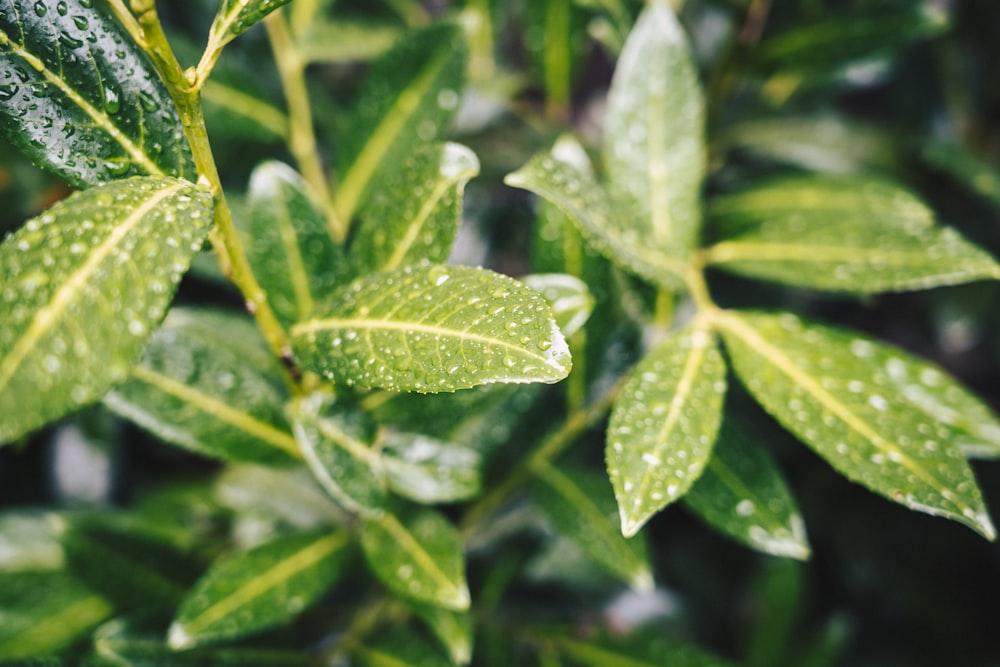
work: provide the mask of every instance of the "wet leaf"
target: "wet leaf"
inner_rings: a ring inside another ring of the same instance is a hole
[[[350,541],[346,534],[325,532],[279,537],[248,551],[219,559],[187,594],[181,603],[168,634],[169,646],[174,649],[184,649],[211,642],[245,636],[289,621],[325,594],[341,572],[344,556]]]
[[[582,328],[589,318],[594,306],[594,300],[585,282],[571,275],[563,274],[531,274],[521,278],[522,282],[542,295],[550,304],[555,320],[565,337],[570,337]]]
[[[716,319],[738,376],[757,400],[781,423],[849,479],[909,508],[956,520],[992,539],[995,533],[975,479],[958,446],[959,435],[955,429],[915,405],[906,395],[945,395],[954,383],[941,373],[925,374],[907,364],[907,356],[893,347],[858,335],[804,322],[792,314],[720,313]],[[894,368],[907,371],[893,380]]]
[[[164,315],[177,284],[206,235],[212,222],[210,197],[186,182],[154,177],[113,182],[69,197],[6,238],[0,248],[3,280],[0,297],[0,419],[0,443],[10,441],[100,397],[126,376],[130,365],[136,361],[144,343]]]
[[[166,319],[163,326],[149,341],[140,364],[131,369],[129,379],[106,395],[104,402],[114,412],[142,427],[165,441],[204,455],[225,460],[270,463],[293,461],[301,457],[281,408],[289,395],[280,364],[270,353],[254,323],[246,317],[221,312],[174,308]]]
[[[647,6],[632,29],[619,58],[609,93],[603,154],[611,191],[638,214],[624,219],[624,224],[639,228],[639,234],[654,239],[656,247],[676,256],[686,256],[697,242],[700,223],[701,186],[705,171],[703,105],[697,71],[687,39],[669,3],[657,0]]]
[[[390,488],[398,494],[420,503],[429,504],[451,502],[470,498],[478,494],[481,488],[480,473],[481,457],[474,449],[434,439],[421,434],[390,432],[381,440],[380,456]]]
[[[567,376],[571,364],[568,348],[542,297],[513,279],[489,271],[467,267],[434,265],[406,268],[364,277],[337,291],[311,318],[291,328],[292,347],[302,368],[322,373],[338,382],[397,390],[427,392],[449,391],[492,382],[555,382]]]
[[[313,309],[316,303],[332,291],[347,272],[347,261],[343,251],[330,236],[325,213],[301,176],[285,164],[268,160],[256,167],[251,175],[247,198],[244,232],[248,258],[262,288],[267,292],[268,300],[279,319],[286,327],[305,318]]]
[[[289,2],[289,0],[224,0],[210,28],[209,39],[210,48],[220,48],[259,22],[267,15]]]
[[[572,637],[555,638],[554,642],[559,652],[570,658],[573,665],[581,665],[587,667],[661,667],[666,664],[672,667],[732,667],[732,664],[700,649],[648,632],[637,632],[623,638],[599,638],[585,642]]]
[[[382,170],[398,165],[419,145],[440,139],[457,111],[466,68],[467,50],[462,30],[455,25],[440,23],[408,35],[375,61],[362,87],[352,113],[341,133],[337,152],[339,181],[334,198],[335,208],[342,219],[350,219],[367,199]]]
[[[314,476],[325,490],[346,509],[351,512],[375,516],[380,515],[386,503],[386,480],[382,460],[372,448],[375,437],[375,427],[361,411],[333,403],[324,394],[314,394],[291,405],[289,411],[293,422],[296,439]]]
[[[726,368],[713,335],[700,327],[689,327],[666,338],[637,365],[613,408],[607,434],[606,463],[620,511],[622,533],[627,537],[635,535],[645,522],[667,505],[683,496],[701,474],[710,457],[721,420],[723,399],[726,387]]]
[[[361,544],[370,568],[390,589],[407,598],[458,611],[467,609],[471,601],[464,573],[464,557],[459,536],[452,524],[440,514],[428,509],[419,509],[396,514],[387,511],[380,518],[362,520]]]
[[[468,611],[455,611],[432,605],[415,603],[410,602],[410,608],[428,627],[434,635],[448,652],[453,664],[458,665],[467,665],[471,660],[473,651],[474,633],[474,628],[472,616]]]
[[[403,266],[425,262],[441,263],[448,259],[461,218],[462,195],[466,183],[479,172],[479,162],[472,151],[458,144],[446,143],[418,147],[395,169],[385,168],[379,180],[379,187],[361,214],[361,223],[351,244],[350,252],[358,275],[395,269]]]
[[[630,540],[624,538],[615,521],[617,510],[612,490],[604,476],[581,469],[564,470],[544,463],[532,469],[536,480],[534,495],[541,508],[561,534],[572,541],[591,559],[611,574],[638,590],[647,591],[653,589],[654,583],[645,544],[641,538]]]
[[[136,45],[96,3],[74,3],[69,6],[61,0],[38,0],[29,4],[3,0],[0,4],[0,131],[35,161],[79,188],[134,175],[177,176],[194,180],[196,172],[175,105],[149,61]]]
[[[713,453],[703,473],[684,498],[685,504],[713,527],[743,543],[764,553],[805,560],[811,555],[803,520],[795,501],[779,469],[762,442],[749,435],[752,431],[745,422],[728,411],[723,420]]]

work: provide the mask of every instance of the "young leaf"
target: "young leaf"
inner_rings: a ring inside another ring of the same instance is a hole
[[[243,636],[287,622],[326,593],[339,574],[349,540],[345,533],[301,534],[279,537],[249,551],[225,557],[216,562],[185,596],[168,633],[168,643],[172,649],[184,649],[211,642]]]
[[[480,491],[480,456],[474,449],[441,441],[419,434],[391,432],[381,441],[380,454],[390,488],[400,495],[424,504],[451,502],[471,498]]]
[[[473,651],[474,633],[473,621],[470,613],[466,611],[455,611],[433,605],[410,602],[409,607],[427,626],[448,652],[454,665],[467,665],[471,660]]]
[[[385,169],[379,181],[380,186],[362,212],[362,221],[351,244],[351,254],[358,275],[390,270],[426,261],[440,263],[448,259],[461,217],[462,194],[466,183],[479,172],[479,162],[472,151],[458,144],[446,143],[419,147],[396,169]]]
[[[0,294],[0,443],[10,441],[102,396],[111,386],[125,378],[147,338],[163,317],[178,282],[212,226],[211,198],[190,184],[173,179],[152,177],[118,181],[69,197],[6,238],[0,248],[3,281]]]
[[[710,525],[755,549],[774,555],[806,560],[810,554],[803,521],[795,502],[776,464],[761,443],[748,435],[750,428],[728,411],[723,420],[713,453],[702,475],[685,496],[684,503]]]
[[[606,479],[582,469],[567,471],[545,464],[532,469],[537,481],[534,493],[539,505],[560,533],[577,544],[583,552],[613,575],[628,583],[636,590],[645,591],[652,590],[654,583],[644,543],[641,539],[627,541],[615,527],[613,519],[616,513],[614,497]]]
[[[640,225],[640,233],[651,235],[657,246],[676,256],[686,256],[697,242],[700,222],[701,185],[705,167],[703,130],[704,116],[701,90],[692,54],[683,31],[668,1],[657,0],[650,3],[640,16],[627,40],[616,67],[608,98],[604,160],[613,193],[632,206],[641,215],[626,219],[626,224]]]
[[[405,268],[364,277],[337,291],[310,319],[291,328],[292,346],[300,366],[344,383],[406,391],[432,392],[449,391],[492,382],[555,382],[567,376],[571,363],[568,348],[541,296],[511,278],[485,270],[466,267],[433,265]]]
[[[296,438],[313,474],[324,489],[348,511],[374,516],[380,515],[386,502],[386,481],[382,463],[378,455],[371,448],[375,438],[375,427],[361,411],[333,404],[326,395],[315,394],[290,405],[289,410]]]
[[[462,30],[456,25],[441,23],[411,34],[406,37],[376,61],[363,84],[353,112],[340,136],[342,140],[338,147],[338,172],[340,179],[333,200],[340,219],[350,219],[368,197],[378,171],[400,163],[418,145],[433,141],[443,134],[457,110],[466,67],[467,49]]]
[[[521,279],[527,286],[542,294],[551,306],[555,320],[564,336],[570,337],[582,328],[589,318],[594,306],[594,300],[585,282],[571,275],[563,274],[530,274]]]
[[[268,299],[280,321],[287,326],[303,319],[312,311],[316,302],[334,289],[346,273],[346,258],[343,251],[330,237],[326,216],[309,191],[308,186],[298,173],[280,162],[268,161],[255,168],[251,176],[246,204],[245,231],[248,258],[262,287],[268,293]]]
[[[68,12],[65,1],[41,0],[27,4],[5,0],[0,3],[0,130],[14,144],[42,166],[80,188],[133,175],[177,176],[194,180],[195,170],[176,107],[157,74],[137,45],[97,3],[74,3]]]
[[[106,395],[103,402],[113,411],[168,442],[207,456],[228,460],[266,463],[285,462],[301,458],[281,408],[288,396],[280,365],[268,351],[258,330],[249,319],[234,314],[175,308],[148,343],[141,363],[131,369],[130,378]]]
[[[220,48],[256,24],[269,14],[290,1],[288,0],[224,0],[211,26],[209,36],[209,43],[214,48]]]
[[[736,371],[751,393],[778,421],[816,451],[845,477],[910,508],[954,519],[993,539],[995,532],[972,473],[958,446],[956,430],[910,402],[899,382],[890,379],[889,369],[907,363],[901,352],[881,343],[850,333],[804,322],[792,314],[721,313],[716,318]],[[956,384],[944,375],[922,376],[915,367],[902,384],[929,396],[944,396]]]
[[[361,544],[368,563],[373,571],[390,589],[407,598],[459,611],[469,608],[470,596],[464,573],[464,560],[460,536],[449,521],[432,510],[422,509],[399,515],[389,512],[376,519],[362,519]]]
[[[681,497],[699,477],[711,454],[721,420],[723,399],[726,387],[726,367],[717,348],[714,335],[699,327],[690,327],[668,337],[636,366],[613,409],[608,429],[606,459],[608,471],[619,507],[622,533],[627,537],[635,535],[646,521],[668,504]]]

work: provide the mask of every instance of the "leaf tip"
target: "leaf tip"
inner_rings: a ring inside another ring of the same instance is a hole
[[[462,585],[446,592],[442,597],[441,602],[449,608],[455,611],[467,611],[471,605],[471,596],[467,585],[463,584]]]
[[[187,632],[184,626],[180,623],[175,621],[169,628],[167,642],[171,649],[180,650],[191,648],[195,643],[195,638]]]
[[[645,524],[649,517],[645,516],[632,517],[628,516],[624,510],[620,506],[620,513],[621,529],[622,535],[626,538],[630,538],[635,536]]]
[[[655,581],[652,572],[646,567],[644,567],[634,573],[630,581],[630,586],[636,593],[647,594],[652,593],[655,589]]]

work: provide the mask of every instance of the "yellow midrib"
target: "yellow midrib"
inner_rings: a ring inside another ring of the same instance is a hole
[[[707,262],[713,264],[744,260],[749,261],[786,260],[808,263],[827,262],[852,263],[867,262],[899,266],[927,264],[928,257],[925,249],[912,252],[889,251],[860,247],[817,245],[777,242],[741,241],[724,241],[708,248],[703,252]]]
[[[402,525],[395,516],[390,513],[385,513],[377,522],[414,561],[420,566],[421,570],[435,580],[440,588],[446,592],[447,600],[441,600],[441,596],[435,596],[440,601],[449,602],[459,609],[464,609],[468,606],[469,600],[468,591],[456,586],[438,566],[436,560],[432,558]]]

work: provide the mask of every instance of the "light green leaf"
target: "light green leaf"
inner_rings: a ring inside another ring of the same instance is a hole
[[[520,278],[529,287],[543,295],[551,307],[555,320],[564,336],[570,337],[582,328],[589,318],[594,306],[594,300],[590,293],[587,284],[578,278],[567,274],[532,274]]]
[[[592,639],[587,641],[566,637],[553,639],[557,649],[572,660],[571,664],[589,667],[662,667],[666,665],[670,667],[732,667],[732,664],[702,650],[664,637],[661,633],[635,632],[626,637],[613,639],[603,638]]]
[[[310,319],[291,328],[292,347],[300,366],[344,383],[406,391],[434,392],[447,391],[493,382],[555,382],[567,376],[571,365],[568,348],[542,297],[511,278],[485,270],[466,267],[433,265],[406,268],[364,277],[337,291]]]
[[[70,12],[61,0],[40,0],[27,4],[5,0],[0,5],[0,129],[7,138],[39,164],[80,188],[133,175],[178,176],[194,180],[195,169],[176,108],[155,70],[138,47],[97,3],[73,3]]]
[[[207,81],[202,89],[202,97],[209,127],[220,135],[224,134],[236,136],[244,139],[249,135],[262,142],[267,141],[275,142],[287,140],[289,120],[286,113],[267,100],[257,90],[251,91],[233,82],[222,80],[218,74],[220,67],[213,71],[213,78]]]
[[[454,665],[465,665],[470,662],[473,654],[474,626],[471,614],[467,611],[456,611],[428,604],[422,604],[410,602],[409,607],[427,626],[447,651]]]
[[[248,258],[262,288],[267,292],[268,300],[279,319],[286,327],[305,318],[313,309],[316,302],[332,291],[347,272],[347,261],[343,251],[330,236],[326,215],[299,174],[283,163],[268,160],[256,167],[251,175],[247,198],[244,232]]]
[[[451,667],[451,663],[440,653],[436,646],[420,635],[406,628],[394,628],[379,634],[377,641],[367,641],[355,650],[355,657],[359,664],[365,667]]]
[[[574,542],[590,558],[610,573],[640,591],[651,591],[654,585],[645,544],[642,539],[626,540],[615,526],[616,504],[607,479],[583,469],[562,470],[546,463],[532,468],[537,482],[534,493],[539,505],[560,533]]]
[[[141,363],[131,370],[129,379],[107,395],[103,401],[111,410],[168,442],[207,456],[228,460],[268,463],[292,461],[302,457],[281,410],[288,394],[280,364],[269,352],[253,322],[246,317],[219,312],[174,308],[148,344]]]
[[[795,178],[724,197],[712,208],[717,214],[721,208],[724,224],[745,226],[742,232],[705,250],[708,264],[736,273],[801,286],[866,294],[894,290],[920,289],[1000,277],[1000,266],[987,254],[962,238],[954,229],[927,225],[931,213],[909,194],[887,183],[867,183],[859,179],[839,180]]]
[[[0,248],[0,322],[0,443],[12,440],[98,398],[126,376],[146,340],[162,318],[179,281],[212,225],[211,198],[191,184],[173,179],[148,177],[114,182],[69,197],[6,238]]]
[[[210,48],[216,49],[220,48],[259,22],[267,15],[289,2],[289,0],[224,0],[211,26],[208,41]]]
[[[361,411],[333,403],[327,395],[315,394],[290,404],[289,410],[296,438],[313,474],[324,489],[348,511],[378,517],[386,504],[386,481],[382,461],[372,447],[375,437],[375,427]]]
[[[384,168],[379,187],[361,213],[361,223],[351,244],[350,253],[356,268],[356,275],[389,270],[426,261],[440,263],[448,259],[461,217],[462,194],[466,183],[479,172],[479,162],[472,151],[458,144],[446,143],[418,147],[396,168]]]
[[[416,146],[440,139],[457,111],[466,68],[467,48],[462,30],[453,24],[441,23],[408,35],[375,62],[361,89],[352,114],[341,133],[337,151],[339,182],[335,191],[334,206],[341,219],[348,220],[366,201],[378,174],[383,169],[401,163]]]
[[[303,61],[310,63],[344,63],[369,59],[379,56],[389,49],[398,39],[401,31],[397,24],[353,20],[341,17],[333,21],[321,19],[310,24],[304,32],[298,37],[296,46]]]
[[[0,513],[0,572],[58,570],[64,568],[64,559],[61,547],[45,512],[31,510],[10,510]]]
[[[700,476],[711,454],[721,420],[723,399],[726,387],[726,369],[713,334],[696,325],[670,335],[653,350],[637,365],[613,408],[607,434],[606,463],[620,511],[622,533],[627,537],[635,535],[646,521],[668,504],[680,498]]]
[[[372,570],[390,589],[407,598],[459,611],[469,609],[470,596],[464,573],[464,559],[460,537],[450,522],[438,513],[428,509],[420,509],[398,514],[387,512],[377,519],[362,519],[361,544],[368,563]]]
[[[400,495],[424,504],[443,503],[467,499],[476,495],[481,489],[480,472],[481,458],[477,451],[467,447],[440,441],[421,434],[390,432],[381,440],[380,456],[390,488]]]
[[[703,103],[695,63],[685,35],[669,3],[663,0],[650,3],[640,16],[626,42],[618,62],[609,92],[603,156],[612,192],[630,205],[639,215],[625,218],[623,222],[655,241],[656,246],[676,256],[686,256],[697,243],[700,223],[701,187],[705,168]]]
[[[181,603],[168,634],[170,648],[183,649],[211,642],[245,636],[289,621],[327,592],[340,573],[345,553],[350,541],[346,534],[325,532],[317,534],[301,534],[279,537],[248,551],[219,559],[187,594]]]
[[[803,322],[792,314],[718,313],[715,322],[723,335],[737,374],[757,400],[781,423],[849,479],[909,508],[957,520],[991,539],[996,535],[975,479],[958,446],[959,433],[912,403],[903,387],[912,386],[911,391],[933,396],[944,395],[954,383],[939,373],[928,384],[915,367],[899,381],[890,379],[891,368],[907,364],[902,353],[890,346],[855,334]]]
[[[637,229],[627,221],[631,214],[624,211],[591,175],[566,161],[556,151],[537,155],[519,170],[506,176],[505,181],[508,185],[529,190],[553,203],[575,223],[587,242],[623,269],[669,289],[676,288],[685,270],[683,263],[658,246],[647,231]]]
[[[703,473],[684,498],[684,503],[699,516],[718,530],[755,549],[769,554],[805,560],[811,555],[803,520],[779,469],[762,442],[750,435],[752,428],[728,411],[723,420],[713,453]]]
[[[36,658],[57,653],[109,616],[113,610],[109,602],[81,584],[65,571],[44,571],[0,572],[0,660],[12,660],[20,658]]]
[[[244,464],[227,466],[215,481],[215,496],[219,504],[229,509],[239,518],[248,518],[255,523],[279,526],[284,530],[307,531],[344,523],[346,518],[342,511],[330,500],[310,471],[304,467],[284,468]]]

